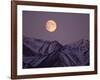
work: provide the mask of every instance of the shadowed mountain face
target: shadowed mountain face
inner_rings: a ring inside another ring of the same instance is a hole
[[[35,68],[50,67],[58,67],[73,66],[88,66],[89,64],[89,41],[87,40],[82,39],[78,41],[71,44],[65,45],[61,45],[59,42],[55,41],[46,41],[38,39],[25,37],[23,39],[23,66],[24,70],[26,68]]]

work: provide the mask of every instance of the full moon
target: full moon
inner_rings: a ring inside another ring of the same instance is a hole
[[[56,31],[57,27],[56,22],[53,20],[48,20],[46,23],[46,30],[50,32],[52,32]]]

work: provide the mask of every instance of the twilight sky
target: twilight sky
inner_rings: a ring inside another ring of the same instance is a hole
[[[29,11],[23,11],[23,34],[24,36],[36,38],[46,40],[52,41],[56,40],[62,44],[65,45],[63,44],[68,44],[81,39],[88,39],[89,41],[89,14],[69,13],[63,13],[49,12]],[[57,27],[56,31],[54,32],[48,32],[45,27],[46,23],[48,20],[52,20],[56,21]]]

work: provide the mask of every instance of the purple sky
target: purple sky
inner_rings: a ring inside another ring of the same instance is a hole
[[[49,40],[51,41],[56,40],[63,44],[63,45],[66,44],[73,43],[71,42],[77,41],[81,39],[88,39],[89,41],[89,14],[69,13],[64,13],[48,12],[44,12],[28,11],[23,11],[23,35],[28,37],[32,37],[45,40]],[[51,33],[52,32],[48,32],[45,28],[46,23],[48,20],[52,20],[51,19],[55,21],[56,21],[57,25],[57,29],[56,31]]]

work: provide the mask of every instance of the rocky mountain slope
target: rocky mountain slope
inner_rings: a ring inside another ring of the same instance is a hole
[[[23,68],[35,68],[50,67],[58,67],[73,66],[85,66],[89,65],[89,41],[87,40],[82,39],[71,44],[62,45],[57,41],[46,41],[38,39],[25,37],[23,39]]]

